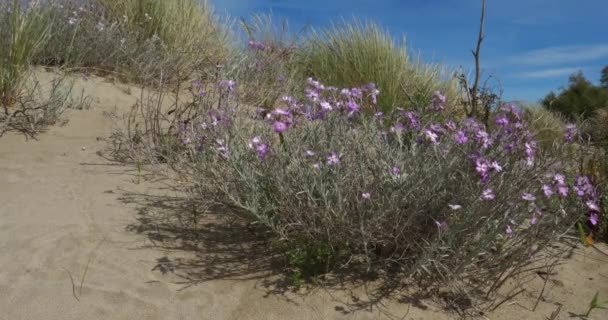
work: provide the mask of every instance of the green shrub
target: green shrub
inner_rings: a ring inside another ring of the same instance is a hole
[[[553,92],[549,93],[542,101],[542,105],[549,110],[559,113],[570,120],[574,120],[578,118],[587,118],[593,116],[595,110],[608,106],[608,93],[605,89],[593,85],[584,77],[581,72],[570,77],[568,86],[562,90],[557,94]]]
[[[313,30],[302,48],[301,63],[305,77],[314,77],[329,85],[344,87],[355,87],[367,82],[374,82],[381,92],[380,103],[386,112],[395,107],[425,107],[434,90],[441,90],[447,93],[449,97],[454,97],[454,84],[442,78],[441,68],[437,66],[426,65],[412,58],[406,49],[404,44],[396,42],[388,33],[372,22],[364,22],[356,21],[347,22],[322,30]]]

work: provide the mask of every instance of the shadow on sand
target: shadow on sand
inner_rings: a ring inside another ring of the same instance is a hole
[[[392,315],[384,305],[388,301],[407,304],[420,309],[428,308],[422,301],[429,297],[419,293],[406,295],[400,282],[352,272],[346,272],[324,277],[309,290],[294,287],[288,277],[288,273],[284,261],[271,247],[270,238],[246,220],[229,209],[219,205],[207,206],[200,202],[184,197],[159,196],[139,193],[121,192],[118,198],[122,203],[136,206],[136,221],[126,227],[128,231],[145,235],[149,241],[144,247],[161,249],[164,254],[158,258],[153,270],[179,277],[177,283],[183,285],[181,290],[213,280],[251,280],[256,282],[256,287],[264,292],[266,296],[275,295],[293,303],[293,296],[306,295],[317,290],[323,290],[336,302],[335,311],[344,314],[350,314],[359,311],[368,311],[377,310],[389,318],[402,318],[404,314]]]

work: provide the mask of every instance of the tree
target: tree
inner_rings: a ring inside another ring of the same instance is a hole
[[[601,86],[602,87],[607,90],[608,90],[608,65],[602,69],[601,74],[600,82]]]
[[[585,118],[592,117],[596,109],[608,107],[608,92],[601,87],[595,86],[585,78],[581,71],[570,76],[568,86],[560,91],[558,95],[551,91],[542,101],[542,105],[549,110],[560,113],[566,117],[572,119],[580,117]]]

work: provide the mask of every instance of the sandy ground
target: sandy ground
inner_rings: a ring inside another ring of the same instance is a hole
[[[371,305],[365,302],[366,296],[361,288],[353,290],[362,301],[351,297],[352,290],[320,289],[297,293],[284,290],[276,276],[269,275],[264,251],[256,249],[255,242],[241,226],[212,216],[200,216],[200,228],[188,230],[175,214],[189,211],[178,196],[161,182],[137,182],[137,175],[131,169],[111,163],[96,153],[107,146],[103,139],[110,135],[112,123],[103,113],[117,108],[124,113],[136,100],[137,91],[132,95],[122,88],[96,78],[78,81],[77,86],[95,98],[91,110],[67,112],[68,125],[52,127],[36,141],[26,141],[22,135],[8,134],[0,139],[0,320],[37,319],[400,319],[452,319],[458,316],[429,301],[414,301],[406,296],[395,296]],[[543,284],[541,277],[533,276],[525,292],[484,317],[490,319],[547,319],[562,304],[561,311],[555,319],[571,319],[584,312],[595,291],[608,300],[608,257],[591,248],[577,250],[567,263],[556,268],[557,273],[547,285],[544,296],[535,312],[531,310]],[[608,310],[596,310],[589,319],[608,319]],[[608,247],[600,246],[606,253]]]

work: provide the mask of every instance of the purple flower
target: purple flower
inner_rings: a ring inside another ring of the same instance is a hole
[[[326,157],[326,161],[327,165],[332,166],[338,165],[341,161],[341,155],[340,155],[336,153],[329,153]]]
[[[594,212],[595,213],[591,213],[589,217],[589,222],[594,226],[596,226],[597,225],[599,220],[599,216],[598,214]]]
[[[395,176],[399,176],[401,174],[401,170],[398,166],[394,166],[392,167],[391,167],[390,171],[391,175]]]
[[[464,131],[460,130],[454,134],[454,140],[455,140],[457,144],[462,144],[460,145],[467,143],[468,139]]]
[[[333,109],[333,108],[329,102],[325,101],[321,101],[320,104],[321,108],[326,111],[332,111]]]
[[[595,201],[591,200],[589,200],[585,203],[589,209],[596,212],[599,212],[600,210],[599,206],[597,205]]]
[[[406,126],[401,123],[397,122],[395,125],[390,128],[390,131],[394,133],[400,133],[406,130]]]
[[[356,102],[352,101],[348,101],[346,104],[346,108],[349,114],[350,115],[351,115],[359,110],[359,106]]]
[[[350,98],[351,96],[351,91],[345,88],[343,89],[342,89],[340,93],[342,97],[346,98]]]
[[[406,117],[408,121],[408,125],[413,128],[415,129],[419,129],[420,126],[419,123],[417,116],[412,112],[403,112],[402,115]]]
[[[475,132],[475,140],[483,146],[480,146],[484,149],[488,148],[492,143],[490,136],[487,132],[481,129],[480,129]]]
[[[439,111],[444,109],[444,105],[446,101],[446,96],[444,95],[439,91],[434,91],[433,93],[433,97],[431,101],[433,105],[431,109],[431,110],[435,111]]]
[[[308,100],[314,102],[316,102],[317,101],[319,97],[319,93],[317,90],[307,89],[305,91],[305,95]]]
[[[255,50],[263,51],[266,50],[267,46],[264,44],[260,42],[254,41],[249,41],[248,44],[249,48]]]
[[[274,132],[281,134],[287,131],[288,127],[286,123],[281,121],[276,121],[275,123],[274,121],[273,128]]]
[[[489,170],[490,168],[486,160],[480,157],[475,160],[475,168],[476,172],[480,175],[482,181],[487,181],[489,177]]]
[[[529,193],[523,193],[521,197],[523,200],[530,201],[535,201],[536,199],[537,198],[533,195]]]
[[[449,120],[445,123],[445,127],[449,130],[453,131],[456,130],[456,125],[453,120]]]
[[[266,143],[262,143],[256,146],[256,150],[260,159],[265,159],[269,152],[269,145]]]
[[[547,198],[551,197],[554,193],[554,192],[550,186],[545,184],[543,184],[543,186],[541,188],[544,194]]]
[[[508,126],[509,125],[509,121],[507,117],[504,115],[499,116],[501,117],[496,118],[495,122],[499,127],[504,128]]]
[[[361,98],[362,96],[362,90],[359,88],[352,88],[351,91],[351,96],[358,98]]]
[[[435,145],[439,144],[439,140],[438,142],[439,137],[436,133],[431,130],[427,129],[426,128],[423,132],[426,139]]]
[[[565,140],[570,143],[574,141],[578,131],[576,125],[572,124],[567,124],[565,127],[564,136]]]
[[[558,185],[557,190],[558,195],[561,197],[567,197],[568,195],[569,188],[567,186],[563,185]]]
[[[501,172],[503,169],[501,165],[496,161],[494,161],[489,165],[497,172]]]
[[[506,233],[509,238],[512,238],[514,236],[514,232],[510,225],[507,225],[506,229]]]
[[[577,179],[576,185],[573,187],[579,197],[588,196],[594,198],[596,197],[596,193],[595,190],[588,177],[584,176],[578,176]]]
[[[366,200],[370,200],[371,198],[371,194],[367,192],[365,192],[361,194],[361,197]]]
[[[225,89],[229,92],[235,91],[234,90],[236,85],[235,81],[231,80],[222,80],[221,82],[220,80],[219,86],[220,88]]]
[[[272,113],[277,116],[284,116],[288,117],[292,115],[291,114],[290,111],[284,109],[278,108],[272,112]]]
[[[255,137],[251,139],[249,144],[248,145],[250,149],[254,149],[260,142],[261,144],[261,138],[259,136],[255,136]]]
[[[535,147],[536,149],[536,142],[534,141],[529,141],[531,142],[527,142],[523,145],[525,146],[526,159],[526,163],[528,166],[532,166],[534,163],[534,156],[536,152]]]
[[[532,214],[532,218],[530,220],[530,224],[532,225],[536,225],[538,222],[538,216],[536,212],[536,211]]]
[[[488,188],[488,189],[483,190],[482,194],[481,199],[487,201],[487,200],[491,200],[495,199],[495,195],[493,192],[493,190]]]
[[[555,174],[554,177],[554,181],[559,185],[565,185],[565,176],[561,174]]]

